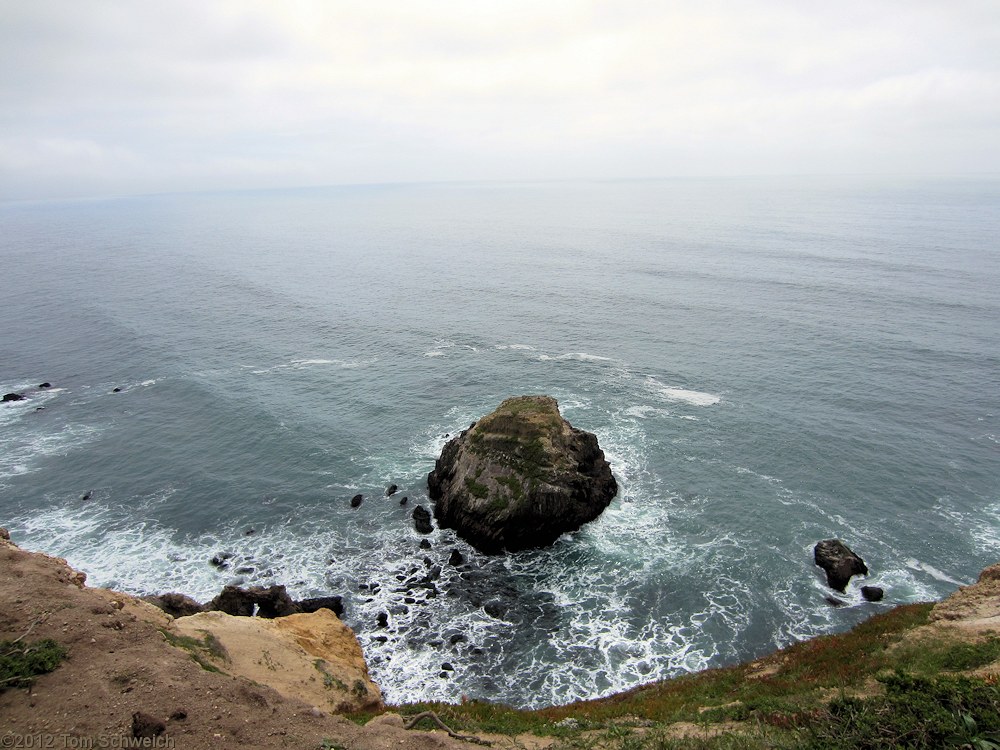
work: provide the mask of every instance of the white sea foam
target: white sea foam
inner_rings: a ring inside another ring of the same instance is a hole
[[[0,487],[4,478],[29,473],[35,470],[38,460],[50,456],[65,455],[93,440],[100,431],[95,427],[71,424],[44,432],[27,431],[20,434],[6,434],[5,439],[6,445],[0,455]]]
[[[497,344],[492,348],[499,350],[509,350],[530,351],[534,351],[536,347],[525,344]]]
[[[251,369],[251,374],[267,374],[289,370],[301,370],[319,367],[331,367],[339,369],[355,369],[367,366],[377,362],[377,357],[350,360],[318,358],[304,359],[296,359],[266,368]]]
[[[968,585],[969,582],[965,582],[959,581],[931,565],[910,557],[905,562],[910,569],[926,573],[936,580],[960,586]]]
[[[444,356],[444,352],[437,350],[433,350],[424,353],[423,356],[431,358],[436,357],[440,357]]]
[[[629,407],[625,412],[626,415],[640,419],[645,419],[657,416],[668,416],[671,414],[668,410],[648,405],[640,405]]]
[[[616,363],[621,361],[610,357],[591,354],[584,352],[572,352],[559,355],[554,355],[541,354],[536,357],[541,361],[575,361],[595,363]]]
[[[653,392],[671,401],[684,402],[696,406],[711,406],[717,404],[721,401],[721,397],[717,395],[700,391],[666,385],[653,377],[647,376],[645,382],[647,388]]]

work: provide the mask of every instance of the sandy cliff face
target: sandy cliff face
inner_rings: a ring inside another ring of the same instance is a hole
[[[67,657],[53,672],[37,677],[32,687],[0,690],[0,738],[7,742],[43,741],[58,746],[123,746],[132,739],[133,715],[140,712],[164,724],[163,736],[186,750],[213,750],[221,746],[265,748],[317,748],[327,742],[352,750],[384,750],[388,747],[440,750],[473,747],[437,733],[405,731],[400,721],[374,721],[363,727],[330,712],[329,701],[323,706],[233,673],[214,672],[204,632],[181,643],[168,615],[145,602],[122,593],[85,586],[86,576],[68,566],[65,560],[20,549],[0,535],[0,640],[53,638],[67,650]],[[305,667],[321,686],[324,680],[315,662],[322,659],[324,671],[345,683],[349,695],[354,685],[335,670],[364,669],[359,649],[351,631],[327,614],[301,616],[271,634],[272,640],[308,655]],[[376,687],[367,682],[368,705],[379,698]],[[263,642],[258,641],[258,660],[265,661]],[[235,646],[228,650],[231,658],[239,653]]]
[[[617,484],[594,434],[575,428],[560,415],[556,400],[547,396],[522,396],[506,399],[500,406],[447,444],[428,478],[429,493],[435,502],[435,516],[442,527],[451,527],[480,550],[489,553],[545,546],[555,541],[561,534],[575,530],[598,516],[617,494]]]
[[[361,648],[352,630],[329,610],[322,609],[310,614],[296,614],[274,619],[238,617],[219,612],[206,612],[176,619],[170,626],[170,631],[190,640],[186,642],[198,651],[199,656],[226,673],[240,676],[270,687],[283,695],[296,698],[327,711],[338,713],[362,710],[378,710],[383,708],[380,689],[370,678]]]

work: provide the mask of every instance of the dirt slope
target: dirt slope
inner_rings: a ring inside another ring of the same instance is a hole
[[[25,736],[42,734],[40,747],[83,747],[82,738],[94,741],[94,746],[122,746],[123,738],[131,738],[133,714],[140,711],[166,723],[166,734],[176,748],[196,750],[240,745],[259,748],[320,748],[324,742],[350,750],[445,749],[476,747],[456,741],[439,732],[405,731],[398,718],[388,714],[362,728],[341,717],[328,715],[300,701],[282,697],[272,690],[244,679],[203,670],[187,652],[169,645],[161,631],[168,621],[160,611],[130,597],[83,585],[84,576],[70,569],[63,560],[21,550],[9,542],[0,539],[0,640],[14,639],[29,631],[25,641],[51,637],[68,648],[68,658],[54,672],[39,677],[31,689],[8,689],[0,693],[0,747],[25,747]]]

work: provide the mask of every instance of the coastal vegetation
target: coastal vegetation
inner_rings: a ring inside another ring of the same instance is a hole
[[[27,642],[20,638],[0,642],[0,689],[30,687],[36,676],[53,671],[62,662],[66,655],[66,649],[53,639],[47,638],[31,642]]]
[[[995,671],[976,672],[1000,659],[1000,639],[994,634],[956,641],[953,635],[931,629],[932,604],[904,605],[868,620],[847,633],[816,638],[793,645],[756,661],[665,680],[601,699],[535,710],[520,710],[476,700],[456,704],[424,703],[398,707],[405,714],[432,710],[458,732],[485,734],[550,736],[565,748],[610,748],[614,750],[667,750],[671,748],[797,748],[968,747],[986,750],[1000,747],[1000,692]]]

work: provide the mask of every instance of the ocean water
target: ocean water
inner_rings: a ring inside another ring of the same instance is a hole
[[[341,594],[375,676],[390,701],[473,697],[533,707],[604,695],[653,680],[750,658],[799,639],[842,630],[897,603],[942,598],[1000,557],[1000,180],[798,179],[380,186],[0,204],[0,391],[25,391],[26,401],[0,405],[0,521],[22,546],[64,556],[94,583],[138,594],[178,590],[208,600],[227,582],[286,584],[294,596]],[[449,531],[435,530],[425,551],[409,517],[414,504],[427,504],[426,475],[447,438],[512,394],[553,394],[570,422],[596,433],[620,483],[620,494],[600,519],[550,548],[491,558],[477,554]],[[871,576],[852,582],[842,607],[831,607],[811,546],[827,537],[841,537],[870,564]],[[405,580],[441,564],[440,596],[406,602]],[[885,604],[862,602],[861,583],[884,586]],[[208,563],[221,550],[235,555],[227,571]],[[469,561],[458,569],[447,563],[454,548]]]

